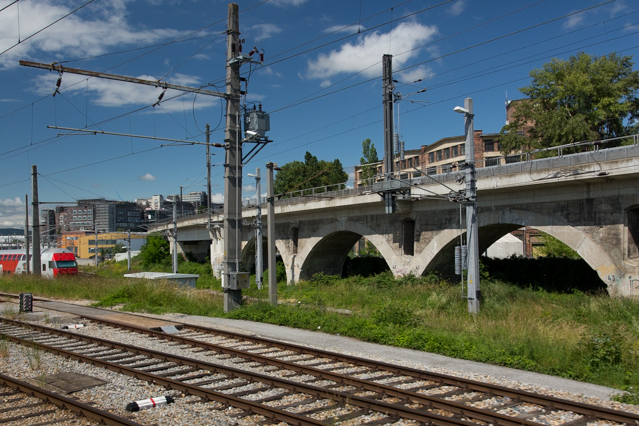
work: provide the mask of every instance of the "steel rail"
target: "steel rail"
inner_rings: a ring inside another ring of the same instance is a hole
[[[585,416],[594,416],[601,419],[622,423],[639,424],[639,415],[587,404],[539,394],[492,384],[488,384],[473,380],[432,372],[427,372],[416,369],[349,355],[345,355],[294,344],[284,343],[266,338],[244,335],[206,327],[184,324],[184,329],[209,333],[266,345],[284,350],[293,350],[303,354],[345,362],[379,371],[381,370],[400,375],[410,376],[418,379],[439,382],[446,385],[454,386],[468,389],[469,392],[473,391],[507,397],[524,402],[573,412]],[[83,317],[99,323],[106,324],[147,334],[156,332],[118,323],[112,323],[100,317],[83,315]],[[178,340],[179,336],[158,333],[162,338]],[[203,348],[206,343],[199,341],[198,346]],[[455,409],[452,405],[449,410]],[[411,395],[417,395],[413,391]]]
[[[119,343],[94,337],[90,337],[42,326],[1,318],[2,323],[65,337],[93,344],[97,343],[115,349],[124,350],[132,354],[152,357],[164,362],[172,362],[212,372],[225,374],[232,378],[241,378],[252,382],[256,381],[271,386],[276,386],[297,393],[303,393],[317,398],[329,399],[345,405],[356,406],[363,409],[361,416],[372,410],[389,415],[431,424],[445,426],[458,425],[473,426],[477,424],[454,417],[444,416],[351,394],[345,392],[328,390],[299,382],[290,381],[257,373],[248,373],[242,370],[134,346]],[[152,383],[159,384],[169,389],[177,389],[184,393],[219,402],[226,405],[240,408],[249,414],[256,414],[293,424],[307,425],[325,425],[324,422],[254,402],[146,372],[89,356],[79,354],[52,346],[13,336],[0,330],[0,333],[16,343],[34,345],[52,353],[124,374]]]
[[[466,405],[458,402],[445,400],[435,396],[431,396],[387,385],[307,366],[289,361],[282,361],[274,358],[252,353],[242,350],[225,347],[221,345],[205,342],[177,335],[158,332],[130,325],[125,325],[118,323],[113,323],[103,319],[91,319],[95,322],[147,335],[151,337],[190,345],[194,347],[222,353],[260,363],[275,366],[281,369],[293,371],[300,375],[305,374],[314,376],[321,380],[328,380],[338,383],[377,393],[383,395],[417,403],[432,408],[448,411],[458,416],[463,416],[487,422],[497,422],[503,426],[519,425],[538,426],[536,422],[519,419],[515,417],[497,413]]]
[[[364,358],[341,354],[294,344],[284,343],[271,339],[234,333],[216,329],[188,324],[183,324],[184,329],[233,338],[277,348],[284,350],[293,350],[303,354],[349,363],[358,366],[366,367],[376,371],[385,371],[394,374],[408,376],[422,380],[438,382],[442,385],[448,385],[466,389],[470,392],[474,391],[496,396],[503,396],[526,403],[541,405],[548,409],[552,409],[570,411],[587,417],[591,417],[628,424],[639,424],[639,415],[559,398],[477,381],[433,372],[427,372],[409,367],[405,367]],[[83,317],[92,321],[166,339],[184,339],[185,343],[187,338],[152,331],[118,323],[114,323],[97,316],[83,315]],[[191,339],[201,348],[208,343]],[[0,293],[0,295],[17,298],[16,294]],[[412,398],[416,395],[422,397],[427,396],[408,391]],[[456,408],[453,404],[446,409],[453,412]],[[299,366],[287,368],[295,371]],[[130,315],[148,318],[141,315],[131,314]],[[462,404],[466,410],[470,408]],[[439,400],[448,404],[449,401]],[[347,376],[341,376],[345,381]],[[45,309],[58,310],[54,308]]]
[[[55,393],[0,373],[0,384],[9,387],[18,391],[40,399],[64,409],[71,411],[79,415],[96,420],[106,425],[113,426],[141,426],[138,423],[105,411]]]

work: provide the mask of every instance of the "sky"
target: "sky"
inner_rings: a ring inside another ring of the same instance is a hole
[[[597,56],[613,53],[630,56],[639,54],[639,4],[633,0],[269,0],[239,0],[240,30],[245,54],[255,47],[264,51],[264,63],[241,66],[242,75],[248,80],[244,102],[248,109],[259,104],[270,114],[269,144],[244,166],[243,197],[255,197],[255,179],[246,175],[260,168],[264,178],[268,161],[282,165],[303,158],[307,151],[321,160],[339,159],[351,179],[362,154],[362,141],[370,137],[381,160],[383,150],[382,55],[393,54],[393,77],[402,100],[395,102],[395,126],[408,151],[437,142],[440,138],[463,135],[463,116],[452,111],[468,97],[474,99],[475,129],[496,134],[505,123],[505,101],[522,98],[518,89],[530,83],[529,72],[554,58],[565,59],[582,51]],[[37,165],[40,209],[87,198],[132,201],[153,196],[206,191],[206,147],[125,136],[75,134],[52,126],[202,142],[206,122],[212,127],[211,142],[224,142],[224,105],[220,98],[168,90],[160,103],[153,107],[163,90],[152,87],[64,73],[57,96],[53,96],[59,73],[18,65],[19,60],[47,63],[217,91],[225,91],[227,0],[0,0],[0,227],[24,227],[26,194],[31,201],[31,169]],[[212,147],[212,202],[223,202],[223,149]]]

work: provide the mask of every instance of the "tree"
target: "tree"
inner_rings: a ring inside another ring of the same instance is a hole
[[[365,139],[362,143],[363,151],[363,155],[360,160],[360,164],[363,165],[361,175],[361,179],[366,181],[369,186],[371,183],[371,179],[376,173],[376,166],[369,165],[379,161],[376,150],[370,139]]]
[[[578,253],[562,242],[558,239],[548,234],[542,233],[539,237],[539,239],[544,245],[538,249],[541,256],[548,257],[555,257],[562,258],[579,259],[581,258]]]
[[[276,194],[282,194],[288,191],[294,191],[304,189],[313,188],[344,183],[348,180],[348,175],[343,169],[343,167],[338,158],[330,162],[319,160],[309,152],[305,153],[304,162],[294,161],[283,165],[277,174],[274,181],[274,190]]]
[[[147,238],[146,243],[141,247],[140,254],[143,266],[147,267],[158,264],[167,265],[171,263],[170,247],[169,242],[159,235],[149,235]]]
[[[614,53],[601,57],[591,56],[582,52],[566,61],[555,59],[538,69],[531,71],[532,81],[530,85],[519,89],[527,98],[519,102],[510,122],[502,128],[500,140],[500,150],[505,154],[527,147],[534,149],[544,148],[587,140],[598,140],[631,134],[637,130],[639,102],[637,95],[639,88],[639,72],[631,70],[634,64],[629,56],[620,56]],[[525,133],[520,132],[526,127]]]

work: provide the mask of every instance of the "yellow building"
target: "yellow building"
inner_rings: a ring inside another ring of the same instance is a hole
[[[87,234],[77,236],[76,246],[77,250],[76,257],[83,259],[94,258],[96,251],[96,233],[87,233]],[[112,232],[108,233],[97,233],[97,249],[98,253],[103,249],[108,249],[112,248],[117,244],[121,244],[126,248],[128,245],[127,239],[129,235],[125,232]],[[131,251],[139,250],[142,245],[146,242],[146,234],[137,234],[131,233]]]

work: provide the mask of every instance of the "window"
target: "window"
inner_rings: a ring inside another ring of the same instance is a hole
[[[465,146],[466,145],[462,144],[460,146],[459,144],[460,154],[458,155],[463,156],[465,155]]]
[[[434,161],[434,152],[431,152],[427,155],[429,155],[429,163],[433,163]]]
[[[458,152],[458,146],[454,146],[451,148],[452,152],[451,155],[453,158],[458,156],[459,155]]]
[[[408,162],[407,166],[408,168],[412,168],[413,166],[413,159],[411,158],[412,159],[408,159],[407,162]]]
[[[414,160],[414,166],[417,167],[420,165],[420,161],[419,157],[415,157]]]
[[[76,221],[77,219],[77,217],[75,216],[73,216],[73,221]]]
[[[73,214],[76,215],[77,214],[77,210],[73,210]]]
[[[500,157],[493,157],[491,158],[486,158],[485,161],[485,166],[487,167],[492,166],[496,166],[500,164]]]
[[[441,161],[442,159],[442,150],[438,150],[436,153],[436,155],[437,161]]]
[[[485,141],[484,144],[484,148],[485,152],[494,152],[498,150],[498,146],[497,142],[493,141]]]
[[[46,270],[46,264],[42,264],[42,271],[45,272]]]
[[[442,173],[450,173],[452,170],[452,164],[448,163],[441,166],[441,169]]]
[[[510,164],[523,161],[522,160],[522,156],[520,155],[512,155],[506,157],[506,164]]]
[[[432,175],[437,174],[437,167],[429,167],[428,169],[427,167],[426,174],[428,175]]]
[[[449,148],[445,148],[444,150],[443,148],[443,155],[444,159],[449,159],[450,157],[450,150]]]

